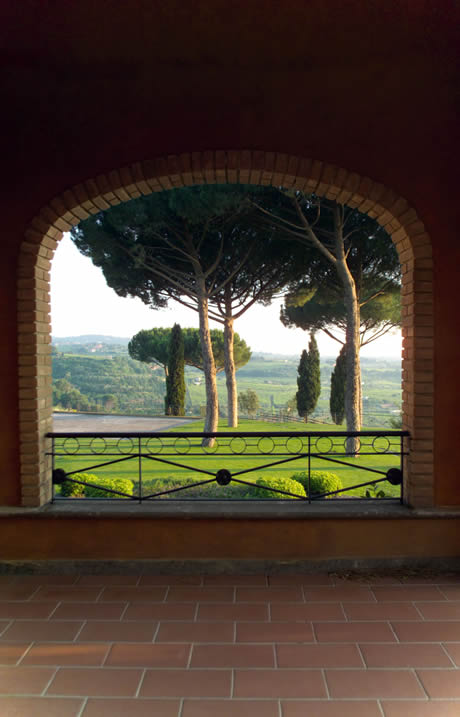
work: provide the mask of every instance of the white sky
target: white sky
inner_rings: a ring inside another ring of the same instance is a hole
[[[51,280],[52,333],[53,337],[75,336],[86,334],[98,334],[129,338],[142,329],[171,326],[176,322],[184,327],[198,327],[198,317],[197,313],[171,301],[168,309],[152,310],[138,299],[118,297],[114,291],[107,286],[101,270],[93,265],[90,259],[82,256],[73,244],[68,235],[64,236],[58,247],[52,263]],[[253,351],[298,355],[308,345],[309,335],[301,329],[287,329],[279,321],[281,299],[266,307],[256,305],[235,322],[235,330],[243,338]],[[399,331],[370,344],[362,350],[362,356],[401,357],[401,337]],[[317,337],[320,353],[325,356],[336,356],[340,345],[320,333]],[[222,328],[219,324],[212,321],[211,328]]]

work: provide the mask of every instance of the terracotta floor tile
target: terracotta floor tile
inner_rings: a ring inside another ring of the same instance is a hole
[[[98,587],[95,588],[81,587],[71,585],[73,586],[42,586],[34,595],[33,600],[41,601],[72,602],[92,602],[96,601],[102,589]]]
[[[55,643],[36,643],[31,648],[20,664],[25,665],[75,666],[101,666],[109,649],[109,645],[105,644]]]
[[[41,603],[37,602],[0,602],[0,618],[21,619],[37,619],[48,618],[56,608],[58,602],[54,601],[55,602],[45,602]]]
[[[186,585],[201,586],[203,581],[202,576],[198,575],[197,576],[191,575],[144,575],[140,577],[139,586],[171,586]]]
[[[440,590],[447,600],[460,601],[460,585],[455,586],[440,586]]]
[[[82,575],[78,578],[77,583],[78,586],[95,586],[99,587],[116,586],[136,586],[139,580],[139,576],[135,575],[105,575]]]
[[[168,588],[159,586],[130,587],[116,586],[104,588],[99,602],[142,602],[163,601]]]
[[[7,628],[11,623],[11,620],[0,620],[0,636],[4,633]]]
[[[20,585],[2,586],[0,588],[0,601],[6,601],[27,600],[32,597],[38,588],[31,585],[26,584],[22,585],[18,584]]]
[[[303,698],[323,698],[327,697],[322,673],[318,670],[287,670],[236,670],[234,680],[234,696],[240,698]]]
[[[55,670],[51,668],[11,666],[12,667],[4,667],[0,669],[0,694],[17,694],[15,695],[26,694],[31,695],[35,694],[40,695],[54,674]]]
[[[268,582],[270,586],[290,586],[294,585],[317,586],[325,586],[334,584],[333,578],[324,572],[319,574],[291,575],[288,574],[284,575],[276,575],[268,576]]]
[[[199,605],[197,620],[236,621],[268,621],[269,614],[267,604],[261,604],[223,603],[221,604],[205,603]]]
[[[460,622],[422,621],[420,622],[392,622],[392,626],[398,638],[402,642],[460,642]]]
[[[460,643],[446,643],[445,649],[452,659],[456,666],[460,667]]]
[[[271,621],[297,621],[301,622],[310,621],[325,621],[329,620],[336,621],[345,621],[345,615],[340,603],[275,603],[270,605]]]
[[[445,598],[439,589],[435,586],[406,586],[396,587],[391,587],[373,588],[373,592],[377,601],[382,602],[422,601],[443,601]]]
[[[401,575],[401,583],[410,585],[419,584],[434,584],[441,585],[456,584],[460,583],[460,573],[450,573],[445,573],[436,575],[436,574],[431,575],[422,573],[418,575]]]
[[[417,670],[417,674],[427,693],[431,699],[442,698],[460,698],[460,671],[456,669],[448,670],[425,670]]]
[[[138,620],[193,620],[197,609],[195,604],[189,603],[136,603],[128,605],[127,611],[123,614],[123,621]]]
[[[229,697],[231,690],[231,670],[216,670],[209,669],[205,670],[147,670],[140,689],[139,697]]]
[[[386,622],[365,622],[339,623],[327,622],[325,623],[313,623],[314,631],[319,642],[396,642],[393,632]]]
[[[168,593],[167,600],[169,602],[233,602],[234,594],[234,589],[231,587],[218,586],[220,587],[171,587]]]
[[[82,699],[61,698],[27,697],[0,697],[0,714],[4,717],[79,717],[83,703]]]
[[[32,574],[28,575],[15,575],[12,583],[17,584],[29,585],[37,587],[48,585],[53,585],[57,586],[64,585],[75,585],[78,579],[78,575],[55,575],[45,574],[41,575],[37,574]]]
[[[460,621],[460,601],[454,602],[422,602],[416,603],[416,606],[426,620],[456,620]]]
[[[287,602],[304,602],[301,586],[292,586],[290,587],[269,587],[251,588],[249,587],[236,589],[236,600],[239,602],[268,602],[272,603]]]
[[[254,643],[267,642],[271,643],[278,642],[310,642],[314,641],[312,628],[310,623],[286,622],[272,622],[270,623],[241,623],[237,624],[236,637],[236,642],[256,642]]]
[[[460,713],[460,701],[412,701],[405,700],[394,702],[385,700],[381,702],[385,717],[459,717]]]
[[[115,642],[120,642],[124,641],[133,642],[152,642],[158,623],[151,621],[147,622],[135,621],[131,622],[125,621],[110,621],[91,621],[86,623],[78,637],[78,641]]]
[[[362,668],[364,665],[358,649],[355,645],[342,644],[330,645],[325,645],[314,644],[310,645],[276,645],[277,664],[281,668],[300,668],[353,667]]]
[[[352,621],[393,620],[421,620],[421,616],[414,606],[409,603],[399,602],[391,603],[372,603],[367,604],[359,603],[346,603],[342,606],[348,619]]]
[[[203,586],[256,586],[267,587],[267,577],[263,575],[205,575],[203,578]]]
[[[15,580],[17,576],[11,574],[9,575],[7,574],[3,575],[4,574],[0,575],[0,586],[5,586],[14,584]]]
[[[345,584],[341,585],[326,587],[304,587],[305,601],[310,602],[375,602],[372,591],[366,586]]]
[[[118,643],[112,646],[106,661],[106,666],[129,667],[140,667],[144,668],[151,667],[174,667],[179,668],[187,666],[190,653],[190,645],[172,644]]]
[[[452,663],[440,645],[423,643],[425,644],[364,644],[360,646],[367,667],[452,667]]]
[[[15,665],[24,654],[31,644],[30,642],[18,643],[15,642],[11,643],[0,643],[0,665]]]
[[[154,642],[183,642],[211,643],[234,642],[234,625],[230,622],[202,622],[165,622],[160,624],[160,627]]]
[[[82,717],[125,717],[129,714],[129,717],[177,717],[179,712],[180,704],[179,700],[128,699],[124,698],[112,699],[98,698],[100,699],[92,698],[88,700]]]
[[[84,668],[72,668],[64,667],[57,672],[47,691],[47,695],[64,695],[98,697],[96,696],[117,697],[134,697],[143,674],[142,670],[126,669]]]
[[[311,700],[307,701],[282,701],[282,711],[283,717],[382,717],[382,714],[376,701],[316,701]]]
[[[116,620],[120,618],[126,608],[127,603],[109,603],[111,604],[70,602],[60,604],[52,615],[50,620]]]
[[[211,668],[234,667],[251,667],[255,668],[274,667],[274,653],[271,645],[227,645],[195,645],[192,650],[191,667],[196,667],[200,668],[207,667]]]
[[[355,699],[368,698],[425,698],[425,694],[412,671],[408,670],[326,670],[326,678],[331,698],[350,698]]]
[[[279,717],[278,701],[273,701],[264,700],[256,701],[234,700],[185,700],[182,711],[181,717],[235,717],[236,714],[249,717]]]
[[[16,620],[11,625],[2,635],[1,641],[19,641],[23,642],[28,641],[59,641],[68,642],[73,640],[76,636],[81,627],[82,623],[76,622],[72,622],[25,620]]]

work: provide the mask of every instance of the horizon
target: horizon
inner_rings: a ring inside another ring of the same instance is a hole
[[[128,297],[119,297],[106,283],[101,269],[95,266],[89,258],[82,255],[74,245],[68,234],[64,234],[52,261],[51,276],[51,318],[53,338],[69,338],[81,336],[97,335],[129,339],[140,330],[161,327],[168,327],[178,322],[183,329],[187,327],[198,328],[198,316],[196,312],[171,302],[166,309],[154,309],[142,303],[140,299]],[[308,345],[309,334],[300,328],[292,329],[284,327],[279,319],[279,310],[283,299],[276,299],[267,307],[257,304],[235,322],[235,331],[248,345],[254,353],[264,353],[285,356],[297,356]],[[382,338],[361,349],[361,356],[401,359],[401,331],[393,331]],[[340,344],[319,332],[316,336],[320,354],[334,359],[340,351]],[[210,320],[211,328],[220,328],[221,324]]]

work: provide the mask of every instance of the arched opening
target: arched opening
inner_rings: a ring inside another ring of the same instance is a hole
[[[407,462],[405,496],[411,506],[429,506],[433,504],[434,487],[433,468],[433,310],[431,241],[415,211],[391,190],[367,178],[321,162],[283,154],[243,151],[218,151],[187,154],[138,163],[97,177],[72,188],[50,202],[32,222],[21,248],[19,264],[19,315],[20,435],[22,500],[24,506],[40,506],[50,499],[50,466],[46,458],[46,433],[52,429],[50,329],[49,316],[49,279],[50,261],[62,233],[91,214],[144,194],[195,184],[235,182],[292,187],[346,204],[374,218],[391,235],[399,254],[402,274],[403,352],[402,380],[403,398],[403,425],[412,435],[411,452]]]

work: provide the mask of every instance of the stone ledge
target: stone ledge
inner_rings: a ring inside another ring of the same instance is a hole
[[[444,508],[412,508],[400,504],[398,500],[346,501],[324,501],[310,504],[306,503],[279,501],[270,501],[265,504],[242,501],[223,502],[219,501],[174,501],[140,504],[135,501],[125,501],[105,503],[101,501],[57,501],[38,508],[10,507],[0,507],[0,518],[62,518],[86,518],[143,519],[162,518],[183,520],[200,519],[243,519],[283,520],[372,519],[450,519],[460,519],[460,509]]]

